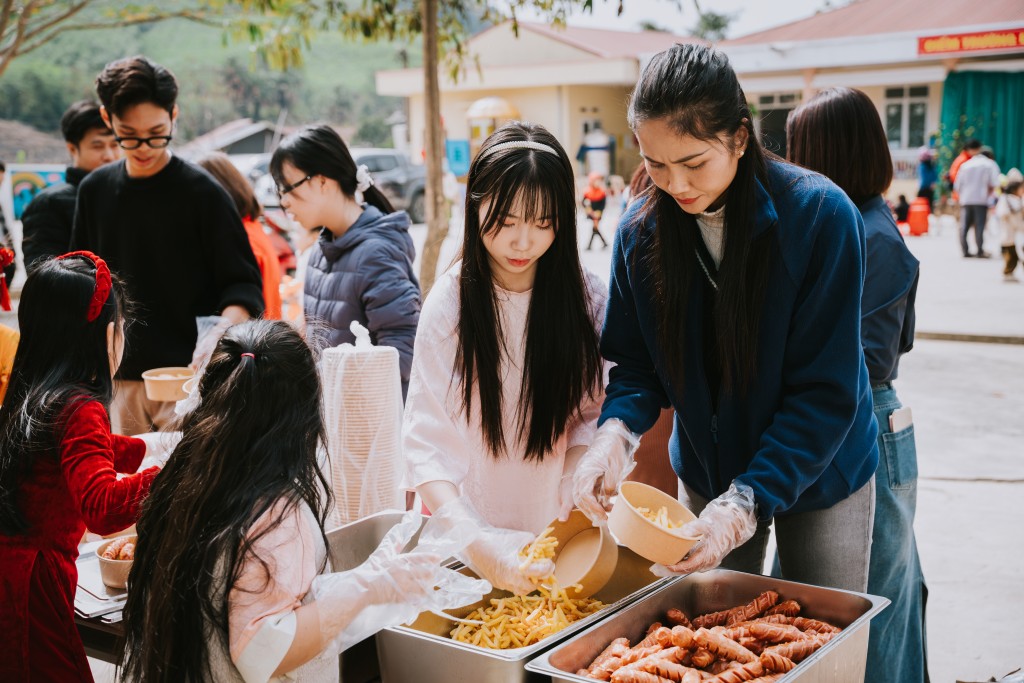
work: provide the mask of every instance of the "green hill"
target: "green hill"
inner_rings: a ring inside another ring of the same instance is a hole
[[[359,129],[365,144],[387,144],[386,128],[380,125],[382,119],[401,106],[401,99],[376,96],[374,88],[374,71],[401,67],[400,54],[404,46],[411,67],[421,63],[421,45],[351,42],[334,33],[317,34],[302,67],[281,73],[263,67],[248,43],[227,41],[219,29],[177,19],[152,25],[67,33],[34,52],[18,58],[0,79],[0,119],[18,120],[44,131],[57,131],[62,110],[75,99],[92,95],[95,76],[108,61],[140,53],[170,68],[180,81],[178,136],[187,140],[225,122],[243,116],[275,120],[282,109],[287,109],[286,124],[295,125],[315,121],[326,121]]]

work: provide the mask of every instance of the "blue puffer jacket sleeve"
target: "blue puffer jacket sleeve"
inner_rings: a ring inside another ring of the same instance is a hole
[[[365,242],[365,248],[360,251],[360,262],[356,270],[361,280],[358,290],[361,294],[361,304],[367,320],[367,327],[377,344],[395,347],[399,351],[403,396],[407,392],[412,362],[413,348],[420,312],[420,291],[417,283],[406,274],[407,258],[401,245],[381,239],[374,239]]]

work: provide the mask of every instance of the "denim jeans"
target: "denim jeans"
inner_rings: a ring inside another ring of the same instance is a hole
[[[777,516],[774,520],[782,577],[795,582],[862,592],[866,591],[871,543],[872,513],[874,506],[874,482],[873,478],[849,497],[826,509]],[[753,537],[727,555],[721,563],[722,568],[758,574],[762,572],[771,522],[759,522]],[[693,513],[699,514],[709,502],[687,486],[681,485],[681,496]]]
[[[916,505],[918,470],[913,425],[894,433],[889,428],[889,415],[902,406],[890,382],[873,388],[874,412],[878,424],[880,460],[876,475],[876,499],[868,592],[886,597],[893,602],[871,622],[866,681],[874,683],[920,683],[928,680],[926,652],[925,609],[927,594],[913,528]]]

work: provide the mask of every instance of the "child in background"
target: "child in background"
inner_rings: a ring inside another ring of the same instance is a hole
[[[461,556],[471,567],[497,587],[523,594],[534,589],[527,577],[544,577],[552,570],[549,559],[520,571],[518,551],[558,515],[566,519],[572,507],[571,484],[575,463],[590,442],[603,395],[598,333],[604,310],[604,286],[581,267],[577,247],[574,180],[569,159],[556,139],[541,126],[510,122],[489,137],[472,163],[468,177],[462,259],[439,278],[425,304],[418,332],[403,433],[403,448],[407,462],[406,485],[415,488],[433,514],[473,520],[483,533]]]
[[[586,249],[591,250],[595,236],[602,241],[602,248],[606,248],[608,244],[600,231],[599,226],[606,204],[606,192],[603,186],[601,173],[593,172],[588,175],[588,185],[584,192],[583,205],[587,216],[592,222],[592,233]]]
[[[211,174],[228,193],[240,215],[262,278],[262,287],[265,306],[263,317],[267,319],[282,319],[282,305],[280,289],[282,277],[281,267],[278,255],[260,220],[263,210],[250,184],[223,152],[212,152],[198,159],[196,163]]]
[[[114,376],[123,355],[125,294],[120,281],[113,277],[103,260],[88,252],[77,252],[43,262],[29,275],[21,295],[18,320],[22,335],[4,404],[0,409],[0,592],[0,623],[4,623],[4,638],[0,639],[0,681],[93,681],[85,651],[74,624],[74,599],[77,583],[78,544],[86,529],[105,535],[119,532],[134,523],[141,503],[159,469],[152,468],[118,479],[118,473],[135,473],[146,453],[144,441],[110,433],[109,412]]]
[[[127,639],[123,679],[149,683],[187,681],[338,681],[337,652],[382,628],[412,619],[420,610],[407,608],[436,593],[442,555],[427,552],[399,553],[418,526],[415,521],[404,537],[390,534],[365,564],[346,572],[330,573],[324,524],[329,505],[329,488],[317,463],[317,447],[325,441],[320,383],[312,351],[297,331],[286,322],[256,320],[229,328],[220,340],[198,384],[198,405],[182,419],[182,438],[156,482],[138,523],[139,539],[123,618]]]
[[[1001,244],[1004,261],[1004,268],[1003,273],[1005,282],[1019,282],[1014,272],[1019,262],[1016,245],[1018,236],[1024,236],[1024,203],[1021,198],[1024,194],[1024,183],[1019,180],[1012,180],[1005,187],[996,204],[995,211],[995,216],[1002,229],[1002,240]]]
[[[898,201],[893,210],[896,222],[899,223],[905,223],[907,222],[910,206],[905,195],[901,194],[898,197]]]

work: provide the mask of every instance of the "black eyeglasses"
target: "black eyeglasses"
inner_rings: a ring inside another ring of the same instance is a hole
[[[167,147],[172,140],[172,135],[154,136],[145,138],[137,137],[120,137],[115,135],[114,139],[122,149],[129,150],[135,150],[145,144],[154,149],[162,149]]]
[[[277,187],[277,192],[280,198],[292,192],[300,186],[312,179],[313,175],[308,175],[293,184],[287,184]]]

